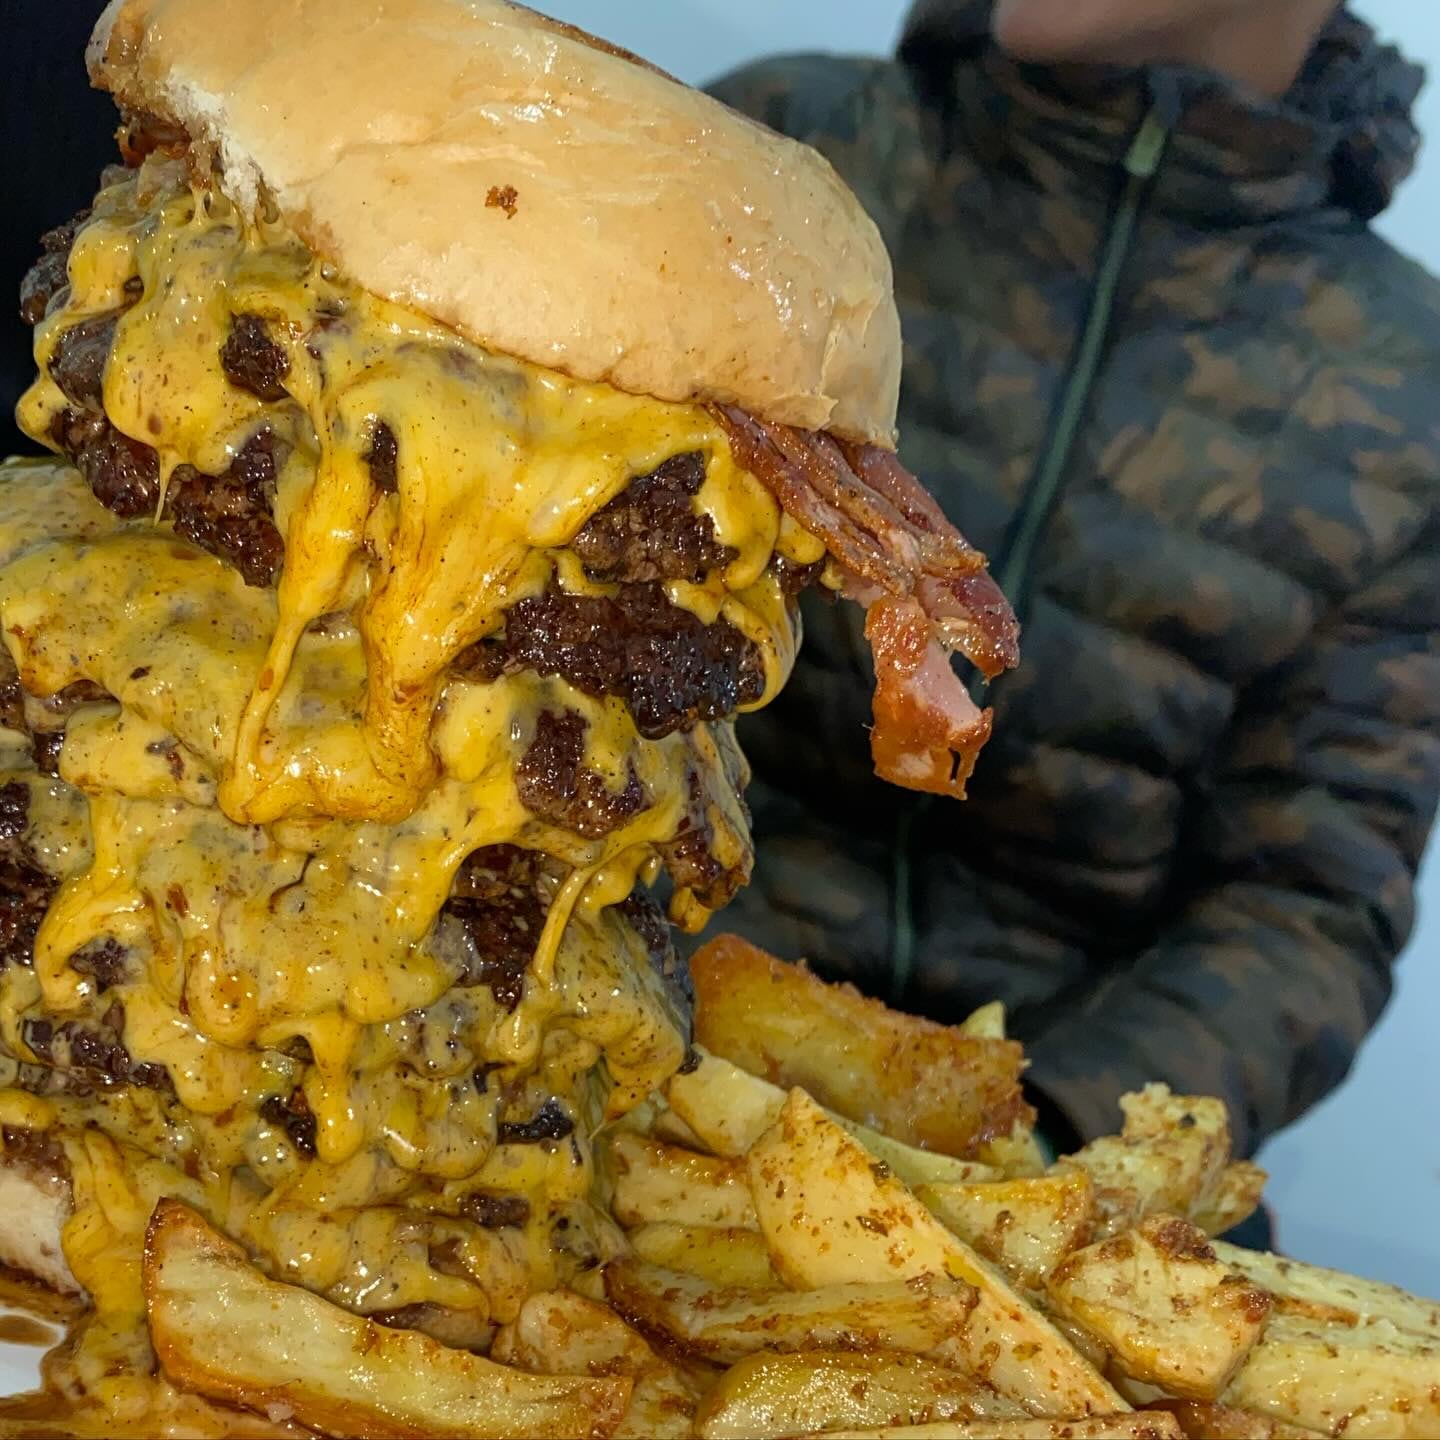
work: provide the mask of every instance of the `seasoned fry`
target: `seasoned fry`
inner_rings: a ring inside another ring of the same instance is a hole
[[[631,1226],[683,1217],[688,1224],[755,1229],[756,1222],[744,1163],[708,1156],[623,1131],[609,1138],[609,1155],[614,1174],[613,1214],[622,1225]]]
[[[635,1384],[623,1419],[614,1433],[616,1440],[638,1437],[656,1440],[677,1440],[690,1435],[695,1402],[692,1390],[675,1366],[658,1356],[645,1340],[606,1305],[563,1291],[537,1293],[528,1298],[515,1322],[501,1329],[491,1353],[493,1359],[544,1375],[622,1375],[631,1377]]]
[[[1188,1440],[1315,1440],[1319,1432],[1261,1415],[1210,1402],[1192,1401],[1159,1401],[1146,1409],[1170,1413],[1175,1417]]]
[[[1182,1398],[1216,1399],[1259,1338],[1271,1305],[1266,1293],[1221,1265],[1200,1229],[1175,1217],[1148,1218],[1138,1229],[1095,1244],[1067,1258],[1049,1279],[1047,1290],[1052,1306],[1102,1341],[1123,1374]]]
[[[826,1432],[826,1440],[1185,1440],[1173,1418],[1161,1412],[1142,1412],[1093,1417],[1083,1420],[1012,1419],[1003,1421],[947,1422],[880,1429]]]
[[[696,1150],[703,1150],[707,1148],[687,1123],[672,1109],[667,1106],[662,1106],[657,1108],[650,1133],[656,1138],[666,1143]]]
[[[1019,1119],[1009,1135],[995,1137],[978,1145],[974,1152],[978,1161],[996,1170],[1005,1178],[1030,1178],[1042,1175],[1046,1169],[1046,1161],[1029,1120]]]
[[[1264,1336],[1222,1398],[1227,1405],[1261,1413],[1331,1435],[1342,1431],[1346,1439],[1431,1440],[1440,1433],[1440,1345],[1430,1338],[1412,1335],[1382,1321],[1349,1327],[1317,1324],[1282,1314],[1271,1317]]]
[[[666,1087],[671,1112],[696,1134],[703,1146],[718,1155],[737,1157],[746,1154],[757,1139],[777,1121],[788,1092],[755,1076],[724,1059],[699,1050],[700,1062],[691,1072],[674,1076]],[[829,1117],[859,1141],[876,1158],[884,1161],[906,1184],[941,1183],[970,1183],[1001,1178],[1001,1169],[906,1145],[833,1113]]]
[[[1217,1256],[1227,1266],[1272,1293],[1277,1313],[1348,1326],[1371,1320],[1386,1321],[1401,1330],[1440,1343],[1440,1302],[1425,1300],[1394,1287],[1266,1253],[1249,1251],[1218,1241],[1213,1243]]]
[[[1263,1169],[1249,1161],[1234,1161],[1222,1170],[1210,1198],[1194,1207],[1189,1218],[1198,1226],[1213,1236],[1222,1235],[1248,1219],[1260,1205],[1268,1175]]]
[[[652,1264],[698,1276],[716,1287],[744,1287],[758,1289],[780,1289],[783,1284],[774,1271],[764,1238],[755,1230],[685,1225],[664,1221],[651,1223],[630,1231],[627,1238],[637,1258]]]
[[[615,1309],[645,1331],[656,1333],[708,1359],[727,1364],[764,1349],[779,1351],[887,1349],[923,1355],[960,1334],[977,1299],[973,1287],[933,1275],[908,1281],[842,1285],[799,1292],[715,1288],[696,1277],[640,1262],[622,1260],[605,1267],[606,1292]]]
[[[143,1275],[152,1342],[165,1374],[181,1388],[264,1413],[274,1408],[330,1436],[382,1440],[502,1439],[520,1434],[541,1437],[610,1436],[616,1429],[629,1401],[632,1382],[626,1377],[539,1377],[443,1346],[418,1332],[386,1328],[346,1312],[305,1290],[269,1280],[250,1265],[241,1248],[210,1227],[193,1209],[167,1199],[156,1207],[146,1238]]]
[[[1001,1040],[1006,1039],[1006,1013],[1004,1005],[996,1000],[978,1008],[957,1027],[965,1034],[975,1038]]]
[[[971,1036],[927,1020],[902,1015],[844,985],[827,985],[802,967],[784,964],[734,936],[719,936],[696,953],[691,966],[696,992],[695,1038],[711,1052],[782,1085],[804,1087],[822,1106],[907,1144],[969,1159],[977,1146],[994,1137],[1010,1135],[1017,1119],[1034,1120],[1019,1088],[1023,1058],[1018,1043]]]
[[[731,1368],[702,1401],[696,1412],[695,1434],[705,1440],[755,1440],[759,1437],[792,1436],[836,1428],[912,1425],[944,1420],[987,1420],[990,1424],[1023,1414],[1022,1410],[965,1376],[916,1356],[882,1352],[867,1353],[815,1352],[789,1355],[757,1354]]]
[[[1124,1125],[1121,1136],[1099,1138],[1051,1168],[1056,1173],[1079,1167],[1087,1172],[1095,1183],[1102,1235],[1116,1234],[1152,1214],[1162,1213],[1187,1218],[1207,1212],[1231,1154],[1229,1128],[1224,1103],[1210,1098],[1173,1096],[1166,1086],[1156,1084],[1122,1098]]]
[[[1041,1289],[1046,1278],[1065,1257],[1089,1242],[1095,1216],[1093,1185],[1087,1173],[1078,1170],[1042,1177],[963,1186],[921,1185],[914,1194],[952,1231],[1024,1289]]]
[[[880,1164],[830,1120],[802,1090],[792,1090],[778,1124],[755,1145],[748,1162],[758,1222],[779,1274],[797,1289],[945,1274],[975,1286],[979,1299],[962,1338],[939,1352],[943,1360],[953,1354],[957,1366],[1035,1411],[1057,1416],[1121,1413],[1128,1408],[1115,1392],[1004,1278],[947,1229]]]

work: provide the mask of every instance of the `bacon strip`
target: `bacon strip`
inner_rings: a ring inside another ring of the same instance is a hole
[[[992,711],[978,709],[952,668],[948,653],[933,638],[932,622],[918,602],[887,597],[872,604],[867,613],[865,633],[874,655],[877,682],[873,703],[872,756],[877,774],[890,782],[914,790],[963,798],[979,752],[991,734]]]
[[[931,496],[890,451],[835,440],[827,434],[761,422],[735,407],[716,407],[737,460],[766,485],[793,520],[824,541],[842,574],[844,594],[867,607],[866,635],[874,654],[877,676],[871,749],[878,775],[908,788],[962,797],[979,750],[990,736],[991,714],[976,707],[951,667],[950,652],[960,650],[988,679],[1018,663],[1018,626],[1008,602],[985,568],[985,557],[967,543]]]

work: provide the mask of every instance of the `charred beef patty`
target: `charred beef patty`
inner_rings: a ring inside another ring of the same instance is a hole
[[[710,625],[670,602],[659,582],[621,586],[614,598],[570,595],[557,588],[519,602],[506,612],[504,634],[472,645],[456,661],[456,673],[463,678],[493,681],[503,674],[526,669],[560,677],[592,697],[616,696],[626,703],[642,736],[651,740],[725,718],[744,705],[758,702],[765,690],[764,668],[758,648],[726,620]]]
[[[623,492],[594,515],[571,542],[592,580],[633,583],[662,580],[703,581],[707,574],[730,564],[738,552],[717,542],[711,517],[697,512],[692,502],[702,487],[706,473],[705,456],[697,451],[670,458],[649,475],[634,478]]]
[[[280,445],[267,427],[257,432],[241,449],[228,469],[221,475],[204,475],[188,464],[176,467],[165,506],[178,534],[235,567],[249,586],[263,587],[275,584],[284,562],[284,541],[272,518],[276,477],[281,458]]]
[[[123,519],[155,514],[161,501],[160,464],[157,450],[120,432],[103,411],[104,375],[123,308],[81,320],[58,338],[50,363],[50,375],[69,403],[52,424],[50,440],[82,473],[98,500]],[[165,496],[165,512],[181,536],[236,567],[250,586],[274,585],[283,564],[284,541],[273,519],[275,479],[283,455],[269,427],[262,427],[245,443],[226,472],[211,477],[186,464],[176,468]],[[286,398],[283,382],[290,365],[284,350],[271,339],[262,318],[247,313],[236,316],[219,358],[229,381],[268,402]],[[21,315],[29,324],[38,324],[66,280],[66,262],[84,215],[42,237],[43,254],[21,285]],[[140,296],[138,276],[126,288],[131,302]]]
[[[462,985],[488,986],[500,1007],[513,1012],[523,995],[525,971],[542,934],[550,897],[563,868],[540,853],[511,845],[494,845],[475,851],[461,864],[442,914],[462,924],[470,941],[468,965],[457,981]]]
[[[56,881],[37,864],[24,836],[29,822],[30,789],[23,781],[12,780],[0,787],[0,964],[32,966],[35,939],[48,906],[58,886]]]
[[[57,1025],[45,1018],[26,1020],[21,1031],[25,1043],[43,1065],[76,1076],[100,1089],[132,1086],[169,1092],[173,1089],[168,1070],[160,1063],[134,1061],[123,1041],[125,1015],[120,1001],[111,1002],[95,1024],[70,1021]]]
[[[557,712],[546,710],[537,719],[534,739],[517,767],[516,784],[521,801],[533,815],[588,839],[600,839],[621,827],[645,808],[648,799],[632,764],[624,787],[612,791],[602,774],[583,765],[588,724],[583,717],[574,711]]]

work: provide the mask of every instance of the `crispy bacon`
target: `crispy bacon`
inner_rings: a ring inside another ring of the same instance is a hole
[[[877,774],[888,781],[910,789],[962,797],[979,752],[991,733],[992,711],[980,711],[953,670],[948,653],[934,639],[932,622],[918,602],[887,597],[875,601],[867,611],[865,634],[874,655],[876,673],[871,748]]]
[[[950,652],[960,650],[988,679],[1018,663],[1018,626],[1008,602],[985,568],[985,557],[967,543],[926,490],[891,451],[837,440],[825,434],[762,422],[733,407],[716,408],[737,459],[772,491],[787,515],[824,542],[839,571],[845,595],[868,608],[866,634],[875,656],[877,676],[871,749],[879,775],[907,788],[960,796],[991,726],[990,714],[976,707],[950,665]]]

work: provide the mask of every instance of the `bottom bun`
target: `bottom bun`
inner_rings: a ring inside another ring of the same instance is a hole
[[[7,1152],[0,1160],[0,1264],[42,1283],[64,1296],[81,1296],[84,1292],[67,1265],[62,1246],[62,1230],[72,1211],[71,1189],[62,1154],[54,1146],[7,1147]]]

